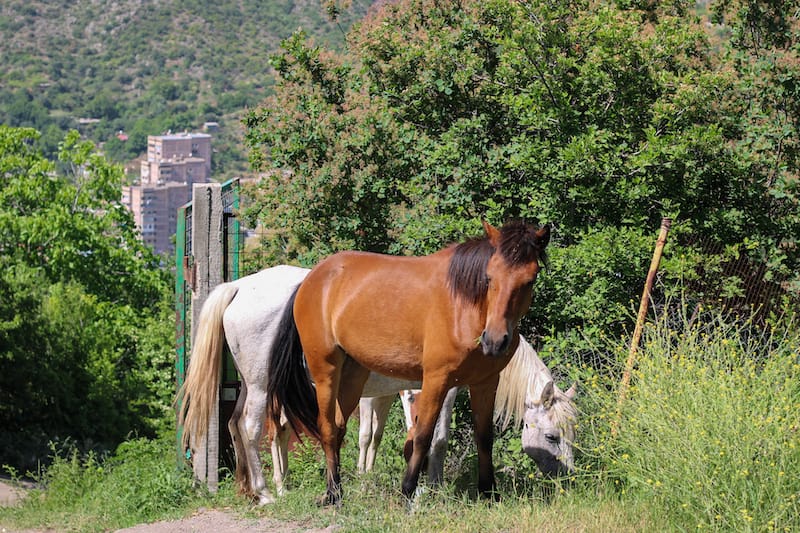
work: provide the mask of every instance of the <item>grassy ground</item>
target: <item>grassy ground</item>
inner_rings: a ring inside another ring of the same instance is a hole
[[[357,476],[352,470],[344,471],[345,502],[340,509],[322,508],[314,504],[324,489],[321,457],[316,457],[313,468],[308,463],[315,451],[301,449],[290,465],[304,471],[302,481],[295,472],[292,491],[275,505],[257,508],[250,505],[236,494],[230,479],[226,479],[215,496],[192,487],[188,472],[177,470],[172,462],[172,441],[133,441],[113,459],[102,465],[93,458],[66,457],[56,461],[46,476],[47,491],[33,491],[20,507],[0,509],[0,525],[9,529],[37,528],[61,531],[108,531],[141,523],[187,516],[200,507],[226,509],[237,515],[272,518],[316,529],[336,525],[343,531],[394,531],[399,532],[440,531],[464,533],[474,531],[637,531],[652,530],[647,507],[589,484],[566,490],[536,479],[506,491],[500,503],[490,503],[476,498],[471,488],[448,484],[438,489],[429,488],[409,506],[400,493],[401,470],[386,462],[369,475]]]

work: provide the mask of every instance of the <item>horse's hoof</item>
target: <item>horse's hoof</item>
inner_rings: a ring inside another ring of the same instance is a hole
[[[328,493],[326,493],[316,499],[316,503],[318,507],[328,507],[332,506],[341,507],[341,498],[336,498]]]
[[[257,499],[257,505],[260,506],[272,504],[276,502],[276,499],[270,494],[260,494]]]

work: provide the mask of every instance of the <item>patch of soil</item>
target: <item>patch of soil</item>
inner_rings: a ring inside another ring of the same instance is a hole
[[[245,518],[237,517],[230,513],[215,509],[205,509],[201,508],[193,516],[173,521],[165,521],[149,524],[143,524],[120,530],[116,533],[258,533],[262,532],[279,533],[293,533],[297,532],[318,533],[332,532],[336,530],[335,525],[322,529],[309,527],[300,522],[285,522],[269,518]]]
[[[24,497],[27,490],[33,487],[32,483],[23,481],[19,483],[19,486],[12,484],[7,479],[0,479],[0,506],[11,506],[16,504],[20,499]]]

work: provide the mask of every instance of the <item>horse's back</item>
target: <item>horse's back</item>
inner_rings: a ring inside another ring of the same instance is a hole
[[[227,340],[235,356],[240,353],[264,352],[271,347],[278,325],[279,319],[292,294],[308,273],[308,269],[286,265],[279,265],[244,277],[230,283],[238,288],[238,292],[226,310],[223,319]]]
[[[422,371],[421,351],[431,328],[441,332],[440,322],[452,312],[448,293],[446,289],[447,255],[442,253],[424,257],[389,256],[364,252],[341,252],[329,257],[314,268],[299,289],[295,303],[295,316],[305,346],[310,342],[319,342],[321,347],[339,346],[352,357],[372,370],[395,377],[420,380]]]

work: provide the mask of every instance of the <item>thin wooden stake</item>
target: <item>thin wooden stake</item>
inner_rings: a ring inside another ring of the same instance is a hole
[[[640,343],[644,324],[647,315],[652,287],[659,267],[661,258],[671,224],[671,218],[663,218],[659,235],[649,269],[641,299],[637,320],[620,386],[618,400],[618,416],[611,428],[611,435],[616,435],[622,405],[626,397],[638,347]]]

